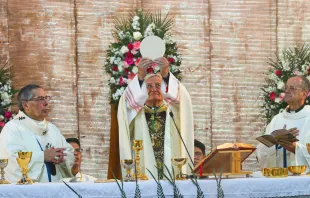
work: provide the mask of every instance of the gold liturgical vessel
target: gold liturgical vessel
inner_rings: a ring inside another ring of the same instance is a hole
[[[137,179],[142,180],[148,180],[147,176],[143,173],[141,173],[140,160],[140,151],[143,150],[143,141],[141,140],[133,140],[133,149],[135,152],[135,157],[136,169]],[[136,177],[134,173],[134,178]]]
[[[179,170],[179,172],[176,176],[176,180],[186,180],[186,178],[182,172],[182,166],[186,164],[187,160],[187,158],[172,158],[171,160],[173,165],[177,166]]]
[[[134,165],[134,160],[132,159],[123,159],[125,160],[121,160],[121,165],[122,165],[125,170],[126,168],[126,175],[123,179],[125,182],[130,181],[135,181],[135,178],[131,176],[132,169]]]
[[[18,158],[16,158],[17,161],[21,169],[22,174],[22,178],[16,183],[19,184],[33,184],[33,181],[29,178],[27,172],[28,174],[28,165],[30,161],[32,156],[32,152],[18,152]]]
[[[4,173],[5,175],[4,169],[8,164],[8,159],[0,159],[0,167],[1,171],[0,174],[1,172],[0,184],[10,184],[10,181],[9,183],[6,179],[5,181]]]

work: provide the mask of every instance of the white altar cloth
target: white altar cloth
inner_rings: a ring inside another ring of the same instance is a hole
[[[222,182],[222,187],[226,198],[244,198],[251,197],[255,198],[268,197],[286,197],[291,196],[310,197],[310,176],[293,176],[285,178],[245,178],[223,179]],[[62,183],[39,183],[31,185],[17,185],[13,184],[7,185],[0,185],[0,198],[24,198],[28,197],[35,198],[77,198],[77,195]],[[122,197],[116,183],[69,183],[70,186],[84,198],[109,198]],[[205,196],[209,198],[217,198],[217,190],[216,181],[212,179],[208,180],[200,180],[199,182]],[[156,190],[156,183],[153,181],[141,181],[139,184],[142,197],[153,198],[157,198]],[[186,181],[177,181],[177,185],[182,194],[185,198],[190,197],[196,197],[197,190],[190,180]],[[127,197],[134,197],[135,187],[135,182],[127,182],[123,184]],[[165,197],[173,197],[173,190],[170,184],[166,181],[161,181],[164,191]]]

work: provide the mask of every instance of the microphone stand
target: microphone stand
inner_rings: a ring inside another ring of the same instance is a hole
[[[182,137],[178,128],[174,119],[174,116],[172,111],[170,111],[169,114],[171,117],[178,132],[179,136],[182,141],[183,145],[184,146],[191,161],[194,168],[194,162],[188,150]]]

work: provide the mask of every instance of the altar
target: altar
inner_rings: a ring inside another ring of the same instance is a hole
[[[241,178],[223,179],[221,183],[226,198],[246,198],[253,197],[257,198],[270,197],[310,197],[310,176],[290,176],[285,178]],[[63,183],[38,183],[31,185],[17,185],[13,184],[5,185],[0,185],[0,198],[25,198],[29,197],[34,198],[74,198],[79,197]],[[72,188],[84,198],[106,198],[122,197],[116,182],[110,183],[68,183]],[[207,180],[200,180],[199,183],[201,188],[204,193],[205,197],[212,198],[217,198],[217,187],[215,179],[209,179]],[[190,180],[184,181],[177,181],[177,186],[184,198],[197,197],[197,190]],[[140,181],[139,185],[141,192],[141,197],[157,198],[156,187],[156,182],[149,180],[151,181]],[[124,189],[127,197],[134,197],[135,189],[135,182],[126,182],[124,185]],[[166,181],[161,181],[164,191],[165,197],[173,197],[173,190],[171,185]]]

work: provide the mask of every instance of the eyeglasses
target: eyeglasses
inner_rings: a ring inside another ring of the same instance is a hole
[[[194,153],[195,157],[200,157],[204,154],[200,152],[196,152]]]
[[[79,148],[74,149],[74,151],[78,153],[79,153],[83,151],[83,149]]]
[[[292,92],[294,92],[299,89],[302,90],[304,89],[302,88],[301,88],[293,86],[286,86],[285,89],[285,91],[288,90]]]
[[[147,84],[147,89],[153,89],[151,88],[155,87],[155,89],[161,89],[161,84],[157,83],[155,84]]]
[[[37,96],[39,97],[35,97],[28,100],[29,101],[38,101],[43,102],[44,100],[49,101],[51,98],[51,96]]]

